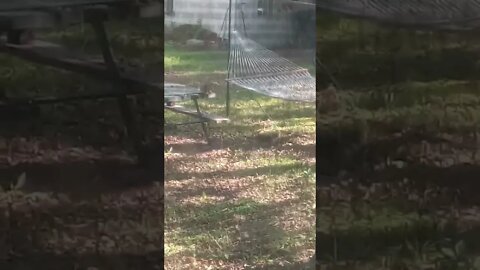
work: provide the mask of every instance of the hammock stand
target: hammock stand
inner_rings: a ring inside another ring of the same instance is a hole
[[[247,37],[243,9],[240,9],[240,13],[235,10],[234,17],[234,24],[232,28],[232,0],[229,0],[228,15],[228,56],[226,100],[226,115],[229,116],[230,112],[230,84],[232,83],[248,90],[272,97],[289,101],[310,102],[314,103],[316,98],[315,89],[315,78],[311,76],[307,69],[301,67],[289,60],[268,49]],[[241,18],[243,32],[238,29],[236,21]],[[239,6],[236,2],[234,6]]]

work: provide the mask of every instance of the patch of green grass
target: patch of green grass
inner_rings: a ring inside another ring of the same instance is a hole
[[[191,51],[184,49],[178,48],[174,45],[169,44],[165,48],[165,63],[170,62],[174,59],[175,63],[172,65],[165,65],[165,71],[168,72],[174,71],[179,72],[200,73],[209,73],[217,71],[221,71],[226,72],[228,55],[226,51],[214,50],[205,50]]]
[[[188,251],[208,257],[215,258],[219,256],[223,259],[235,253],[233,250],[238,243],[235,239],[243,232],[236,229],[239,219],[245,219],[249,216],[259,219],[270,218],[269,212],[272,206],[250,200],[242,200],[232,203],[229,202],[203,205],[201,207],[191,206],[188,209],[184,207],[167,207],[167,217],[171,218],[175,217],[176,223],[180,227],[174,228],[170,227],[170,231],[167,231],[167,235],[171,235],[171,237],[166,245],[166,250],[181,250],[180,246],[187,247]],[[254,228],[246,227],[254,234],[256,230],[263,231],[268,228]],[[276,239],[272,234],[273,239],[267,238],[263,240],[267,243]],[[251,246],[252,250],[259,247]],[[261,253],[267,251],[257,250]],[[215,223],[215,227],[211,226]],[[245,245],[244,248],[249,248]]]
[[[182,226],[189,226],[195,224],[195,229],[201,229],[200,227],[208,226],[211,224],[219,224],[225,222],[232,222],[234,215],[249,214],[254,213],[257,208],[258,210],[259,204],[253,201],[241,201],[237,203],[230,203],[210,204],[202,205],[201,208],[192,206],[191,209],[179,208],[174,210],[177,217],[184,219],[188,219],[188,224],[182,221]]]
[[[165,57],[164,61],[164,65],[165,69],[169,70],[170,69],[177,67],[179,64],[180,66],[181,61],[179,57],[175,57],[171,56],[173,57]]]

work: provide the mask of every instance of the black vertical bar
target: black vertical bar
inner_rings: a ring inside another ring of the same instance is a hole
[[[115,78],[115,82],[112,83],[113,86],[121,89],[125,94],[117,98],[122,117],[124,121],[127,131],[128,135],[133,142],[134,147],[140,163],[143,163],[142,156],[142,145],[141,138],[139,134],[139,131],[136,127],[136,123],[134,115],[126,94],[126,91],[123,91],[125,86],[121,83],[121,77],[120,72],[114,60],[113,53],[112,53],[103,21],[94,18],[91,22],[93,28],[99,44],[101,48],[103,57],[106,65],[108,69]]]
[[[319,66],[322,68],[327,69],[321,64],[320,57],[321,52],[319,46],[318,48],[319,40],[319,36],[318,38],[319,31],[317,30],[319,27],[317,15],[320,12],[318,8],[315,8],[315,25],[316,23],[315,32],[315,56],[316,60],[315,67],[316,78],[319,78],[320,72]],[[316,215],[314,216],[319,216],[319,208],[324,206],[320,204],[319,196],[320,198],[320,186],[321,180],[319,175],[320,171],[320,166],[324,166],[324,164],[318,164],[319,158],[319,151],[317,150],[318,146],[317,145],[315,154],[316,158],[316,164],[315,168],[316,172],[316,203]],[[316,223],[315,252],[314,257],[315,265],[315,269],[319,269],[323,267],[320,266],[320,251],[322,247],[319,238],[319,225],[317,221]],[[315,89],[316,87],[316,100],[315,104],[316,120],[316,125],[315,129],[316,136],[315,143],[317,144],[320,140],[320,134],[318,129],[319,115],[319,103],[320,105],[319,94],[320,88],[318,83],[316,81]],[[338,87],[338,85],[335,86]]]
[[[228,10],[229,15],[228,38],[228,59],[227,76],[227,80],[226,99],[226,116],[229,117],[230,111],[230,84],[229,80],[230,76],[231,50],[231,30],[232,32],[231,25],[231,18],[232,4],[232,0],[229,0],[229,12]]]
[[[242,7],[241,14],[242,14],[243,28],[245,37],[247,37],[246,27],[244,14],[243,9]]]
[[[209,124],[205,121],[201,121],[200,123],[202,127],[202,129],[204,133],[205,138],[208,144],[210,144],[211,143],[208,131],[208,127],[207,124]],[[202,117],[202,112],[201,114],[200,108],[198,102],[198,97],[193,97],[194,104],[198,115],[200,117]]]

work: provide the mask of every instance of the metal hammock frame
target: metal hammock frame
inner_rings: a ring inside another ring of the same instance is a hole
[[[432,30],[459,31],[468,31],[480,28],[480,0],[317,0],[316,5],[318,9],[350,16],[357,17],[389,24],[393,26],[402,27],[422,28]]]
[[[264,95],[289,101],[308,102],[315,102],[316,98],[315,89],[315,78],[309,73],[308,69],[302,67],[283,57],[252,40],[247,37],[243,11],[237,12],[235,9],[234,20],[241,19],[243,28],[243,33],[237,27],[237,23],[232,29],[232,0],[229,0],[228,15],[228,70],[227,74],[226,111],[227,116],[229,116],[230,110],[230,82],[241,87]]]

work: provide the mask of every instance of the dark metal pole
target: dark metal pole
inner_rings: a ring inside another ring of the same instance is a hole
[[[229,117],[230,111],[230,81],[229,83],[230,76],[230,72],[231,52],[231,30],[232,32],[231,25],[231,18],[232,4],[232,0],[229,0],[229,12],[228,10],[229,16],[228,36],[228,59],[227,76],[227,80],[226,99],[226,116]]]
[[[98,18],[93,18],[90,22],[94,30],[98,42],[101,48],[103,57],[107,68],[114,80],[112,83],[112,88],[119,88],[121,95],[117,99],[120,110],[128,135],[133,142],[133,146],[135,149],[140,164],[145,162],[142,151],[143,150],[142,139],[139,128],[138,130],[135,117],[132,111],[131,105],[127,97],[126,86],[122,83],[120,71],[114,59],[103,21]]]

